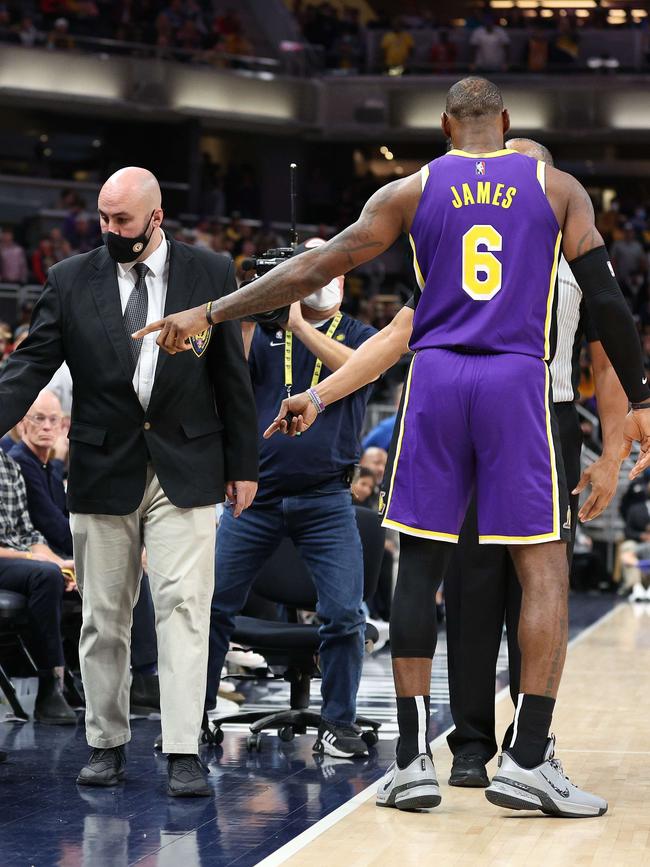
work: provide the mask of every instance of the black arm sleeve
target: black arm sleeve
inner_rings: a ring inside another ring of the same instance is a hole
[[[641,346],[632,315],[626,303],[612,269],[605,246],[593,249],[569,263],[574,276],[583,293],[588,310],[604,348],[630,401],[639,402],[650,399],[650,391],[643,365]]]

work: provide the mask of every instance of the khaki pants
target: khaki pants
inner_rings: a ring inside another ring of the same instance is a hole
[[[196,753],[205,699],[210,613],[214,582],[215,508],[211,506],[183,510],[170,504],[150,466],[143,500],[137,512],[124,516],[71,514],[76,574],[83,601],[83,619],[80,642],[80,661],[86,699],[86,732],[89,746],[101,748],[116,747],[129,741],[130,637],[133,607],[137,599],[142,572],[141,559],[143,544],[147,553],[147,570],[156,614],[163,748],[168,753]]]

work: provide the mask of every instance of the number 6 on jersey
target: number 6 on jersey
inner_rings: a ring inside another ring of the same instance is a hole
[[[479,301],[488,301],[502,288],[502,264],[493,253],[502,251],[502,236],[492,225],[474,225],[462,237],[462,288],[473,299]],[[487,249],[479,250],[479,246]]]

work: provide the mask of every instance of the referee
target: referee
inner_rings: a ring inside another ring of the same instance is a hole
[[[518,699],[521,659],[517,638],[521,593],[515,570],[506,546],[478,544],[476,504],[472,501],[445,579],[445,595],[447,618],[448,667],[451,711],[455,727],[447,740],[454,756],[449,785],[484,788],[489,785],[485,764],[496,754],[494,689],[496,667],[504,621],[507,627],[510,692],[516,706]],[[582,294],[564,257],[559,264],[556,321],[556,351],[551,366],[554,408],[559,429],[568,488],[570,492],[570,514],[562,517],[571,527],[571,542],[567,550],[571,557],[577,522],[579,493],[590,483],[591,493],[579,513],[580,520],[586,521],[599,512],[603,501],[607,502],[617,487],[623,436],[623,425],[628,406],[627,398],[588,318]],[[575,402],[579,377],[579,354],[583,336],[589,343],[603,437],[603,454],[580,476],[580,457],[582,438]],[[507,147],[551,165],[553,157],[543,145],[520,137],[507,142]],[[504,749],[511,743],[511,725],[504,737]]]

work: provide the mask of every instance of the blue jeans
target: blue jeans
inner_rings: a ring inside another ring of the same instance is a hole
[[[216,550],[216,585],[212,603],[206,709],[214,708],[220,675],[237,615],[241,612],[257,574],[285,536],[291,538],[312,573],[317,590],[317,611],[320,621],[320,666],[322,674],[322,719],[335,725],[350,725],[356,719],[356,697],[360,680],[364,647],[365,618],[361,609],[363,593],[363,560],[361,544],[349,490],[345,488],[332,491],[312,491],[308,494],[285,497],[278,503],[252,506],[235,520],[229,507],[225,511],[218,530]]]

